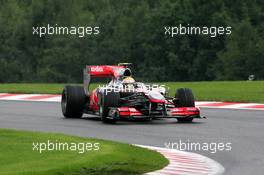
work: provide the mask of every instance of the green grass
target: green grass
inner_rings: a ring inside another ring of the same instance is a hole
[[[192,89],[197,100],[224,101],[247,102],[264,102],[264,81],[216,81],[212,82],[174,82],[158,83],[163,84],[170,88],[170,95],[174,97],[175,89],[182,87],[187,87]],[[43,93],[60,94],[65,84],[0,84],[0,92],[5,93],[3,92],[16,93]],[[93,89],[96,85],[92,84],[90,89]]]
[[[77,175],[83,175],[87,174],[92,175],[124,175],[124,174],[128,175],[141,174],[162,168],[168,164],[168,161],[163,156],[156,152],[149,150],[125,144],[107,141],[70,136],[61,134],[43,133],[0,129],[0,174],[3,175]],[[41,153],[33,149],[32,143],[43,142],[47,143],[48,140],[59,143],[59,142],[76,143],[99,143],[100,151],[88,151],[82,154],[78,153],[78,151],[44,151]]]
[[[175,89],[179,88],[180,87],[187,87],[192,89],[195,96],[197,100],[221,101],[240,102],[256,102],[263,103],[264,101],[264,81],[217,81],[213,82],[201,82],[179,83],[174,83],[170,82],[164,83],[166,86],[170,88],[170,95],[174,95],[175,93]]]
[[[23,83],[19,84],[13,83],[11,84],[0,84],[0,93],[24,93],[31,94],[29,93],[52,94],[59,94],[61,93],[63,88],[66,85],[62,84],[21,84]]]

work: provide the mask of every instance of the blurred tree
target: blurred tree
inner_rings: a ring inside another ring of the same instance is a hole
[[[26,0],[0,0],[0,82],[80,82],[82,78],[82,68],[87,64],[115,64],[119,62],[134,62],[135,73],[137,80],[156,81],[189,81],[212,80],[239,80],[246,79],[249,74],[255,74],[257,79],[264,79],[264,19],[264,5],[263,0],[217,0],[213,1],[199,0],[144,0],[140,1],[122,0],[100,0],[96,1],[90,0],[40,0],[36,1]],[[213,38],[203,35],[190,35],[170,37],[164,34],[164,26],[179,26],[180,24],[187,26],[232,26],[232,34],[227,36],[223,35]],[[100,35],[80,37],[72,35],[47,35],[41,38],[32,34],[32,26],[46,26],[47,24],[61,26],[100,26]]]

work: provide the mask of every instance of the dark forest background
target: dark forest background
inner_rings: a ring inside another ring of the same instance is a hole
[[[223,80],[246,80],[249,74],[254,74],[257,79],[264,79],[264,0],[216,0],[212,1],[202,0],[93,0],[0,0],[0,82],[54,82],[58,83],[77,82],[82,81],[82,69],[87,64],[115,64],[119,62],[133,62],[134,66],[136,77],[148,81],[180,81]],[[228,36],[219,36],[215,38],[203,35],[178,36],[173,38],[164,35],[164,26],[177,26],[181,23],[193,26],[232,26],[232,34]],[[82,38],[75,36],[68,35],[46,36],[41,38],[32,34],[32,26],[44,26],[48,24],[62,26],[100,26],[100,35],[89,36]]]

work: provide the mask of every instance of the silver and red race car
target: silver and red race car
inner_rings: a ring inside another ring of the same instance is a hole
[[[84,70],[84,83],[83,87],[79,86],[67,86],[63,89],[61,102],[62,112],[66,118],[81,118],[84,113],[89,114],[98,114],[103,122],[112,123],[116,122],[118,120],[135,120],[144,119],[167,118],[175,118],[180,122],[191,122],[195,118],[201,118],[199,108],[195,107],[195,103],[193,94],[191,90],[187,88],[180,88],[176,90],[175,98],[167,96],[167,91],[165,87],[161,85],[151,85],[140,82],[136,82],[132,77],[129,63],[120,63],[122,64],[114,65],[86,66]],[[103,77],[111,79],[106,85],[98,87],[90,92],[89,87],[91,79],[97,77]]]

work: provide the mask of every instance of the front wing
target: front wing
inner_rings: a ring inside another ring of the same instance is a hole
[[[110,118],[119,119],[127,119],[154,118],[197,118],[201,118],[200,113],[200,109],[196,107],[182,107],[168,108],[166,112],[160,113],[155,114],[155,111],[149,115],[145,115],[134,107],[120,107],[118,108],[110,108],[109,115]]]

